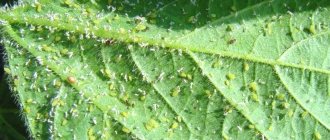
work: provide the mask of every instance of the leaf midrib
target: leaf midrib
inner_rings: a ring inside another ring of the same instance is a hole
[[[184,45],[182,45],[175,41],[169,42],[164,41],[160,40],[156,40],[151,38],[146,38],[137,34],[131,33],[140,38],[139,40],[135,40],[127,34],[121,34],[115,31],[107,31],[102,29],[96,30],[92,28],[85,28],[79,25],[75,26],[71,24],[63,23],[56,21],[51,21],[40,18],[37,19],[33,17],[27,16],[24,18],[15,18],[15,19],[10,16],[6,15],[0,15],[0,19],[2,18],[7,20],[10,23],[26,24],[26,23],[34,25],[47,26],[67,31],[72,31],[78,33],[84,34],[86,29],[88,29],[95,34],[95,36],[102,38],[112,38],[121,41],[125,43],[147,43],[151,46],[163,46],[170,49],[179,49],[184,51],[188,51],[200,53],[210,54],[214,55],[215,54],[225,57],[237,59],[242,60],[274,66],[280,66],[300,69],[330,75],[330,70],[318,68],[317,67],[307,66],[299,64],[289,63],[279,60],[275,60],[262,58],[251,55],[247,55],[239,54],[227,51],[223,51],[215,52],[209,49],[205,49],[204,47],[196,48],[189,48]],[[325,31],[327,32],[319,33],[311,37],[317,37],[317,36],[330,33],[329,31]],[[305,40],[310,39],[309,37]]]

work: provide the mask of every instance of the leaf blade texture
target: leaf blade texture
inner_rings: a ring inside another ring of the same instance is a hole
[[[39,2],[26,1],[11,9],[3,10],[0,16],[3,37],[2,42],[6,47],[13,88],[23,109],[32,137],[39,139],[49,138],[54,139],[127,139],[259,139],[320,139],[329,137],[330,122],[329,79],[329,23],[328,12],[329,2],[269,0],[256,0],[247,2],[226,0],[194,1],[187,0],[145,1],[130,2],[122,1],[64,1],[52,2],[45,0]]]

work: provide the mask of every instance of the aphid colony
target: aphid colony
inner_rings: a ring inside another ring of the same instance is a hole
[[[88,28],[82,29],[83,26],[77,25],[75,31],[80,33],[77,37],[76,32],[66,32],[62,35],[56,36],[54,39],[55,42],[60,42],[65,43],[64,38],[76,44],[80,40],[89,39],[91,38],[96,40],[107,46],[111,46],[117,43],[118,36],[107,36],[103,34],[97,34],[100,28],[104,31],[108,31],[112,30],[110,26],[98,27],[101,23],[97,20],[85,22]],[[107,97],[108,93],[99,93],[96,98],[84,93],[93,93],[93,88],[83,87],[78,95],[82,98],[72,105],[72,109],[66,112],[65,113],[65,118],[61,124],[63,125],[67,125],[69,116],[68,113],[70,113],[72,117],[76,117],[84,115],[77,109],[81,103],[92,104],[96,102],[97,98]],[[85,81],[96,78],[91,71],[87,76],[83,76],[74,73],[70,75],[68,74],[65,78],[53,80],[53,84],[57,89],[65,85],[60,81],[65,81],[71,85],[78,86]],[[138,16],[134,18],[134,27],[129,29],[123,28],[118,28],[118,34],[123,35],[133,32],[143,32],[148,30],[147,20],[143,17]],[[258,92],[260,90],[262,82],[258,81],[249,81],[246,86],[247,91],[252,94],[248,97],[256,102],[260,102],[260,96]],[[124,82],[117,85],[119,83],[111,82],[105,86],[95,86],[92,82],[91,86],[100,91],[104,90],[104,87],[111,91],[122,90],[120,91],[125,91]],[[190,88],[192,89],[193,82],[195,75],[190,71],[178,70],[176,76],[186,83],[190,82]],[[151,118],[143,123],[145,129],[149,131],[154,131],[163,125],[161,121],[157,118]],[[111,107],[111,111],[120,118],[114,118],[120,120],[130,119],[134,114],[134,112],[119,109],[116,107]],[[288,109],[287,115],[291,117],[295,114],[294,110],[290,109],[290,103],[286,102],[286,97],[284,93],[278,93],[275,98],[280,101],[283,108]],[[221,75],[221,76],[225,77],[225,84],[228,88],[236,80],[240,80],[240,77],[234,72],[228,72]],[[178,116],[175,120],[168,121],[168,131],[172,131],[177,128],[182,129],[181,125],[182,117]],[[171,96],[171,99],[176,99],[173,97],[180,97],[184,89],[180,86],[176,86],[167,94]],[[60,30],[46,26],[36,26],[30,25],[30,30],[41,32],[45,29],[52,33]],[[66,95],[62,98],[54,98],[51,103],[52,107],[64,106]],[[40,56],[36,56],[36,60],[40,65],[45,66],[49,65],[49,61],[54,60]],[[38,45],[38,49],[45,52],[54,52],[53,45]],[[66,22],[71,23],[79,21],[86,21],[84,18],[74,18],[69,15],[65,15]],[[135,77],[131,75],[123,73],[117,74],[123,77],[127,83],[134,81]],[[150,45],[146,42],[140,42],[140,37],[130,38],[135,42],[139,42],[139,47],[146,48]],[[270,35],[274,32],[272,29],[273,23],[267,23],[265,26],[265,34]],[[220,69],[224,64],[219,58],[212,64],[212,68],[216,69]],[[113,72],[108,69],[102,69],[101,72],[107,78],[113,78]],[[161,82],[167,78],[167,73],[161,72],[157,78],[156,82]],[[139,98],[141,102],[148,100],[146,90],[140,89],[142,96]],[[62,18],[54,13],[46,16],[52,21],[57,21]],[[119,98],[123,101],[127,102],[134,99],[128,94],[124,94]],[[48,114],[44,115],[38,113],[36,119],[39,120],[42,116],[52,126],[54,125],[52,120],[46,119]],[[310,33],[316,34],[317,30],[317,26],[313,22],[309,28]],[[229,38],[227,41],[227,45],[233,45],[240,40],[233,38]],[[34,6],[37,12],[42,12],[43,8],[41,4],[36,2]],[[70,53],[70,58],[75,56],[67,49],[63,49],[59,52],[63,55],[66,55]],[[65,0],[64,4],[69,7],[76,7],[78,6],[69,0]],[[126,133],[132,133],[133,128],[123,126],[121,130]],[[198,15],[189,17],[188,22],[196,23],[198,19]],[[248,63],[244,63],[242,69],[243,72],[247,72],[251,69]],[[157,111],[161,107],[158,103],[152,104],[152,111]],[[99,118],[91,118],[91,124],[94,125],[99,124]],[[205,90],[205,95],[210,99],[214,93],[209,90]],[[26,104],[36,104],[37,102],[31,98],[26,99]],[[88,137],[94,137],[94,131],[91,127],[88,131]],[[94,15],[92,9],[86,9],[85,12],[88,16]],[[321,134],[317,130],[314,134],[315,139],[321,139]],[[123,61],[123,57],[120,53],[115,61],[116,63]],[[121,16],[117,15],[107,22],[113,22],[113,20],[121,20]],[[31,108],[26,106],[23,110],[27,113],[31,113]],[[308,117],[308,112],[306,111],[301,113],[301,117]],[[112,91],[109,95],[116,98],[119,95]],[[55,128],[50,126],[49,130],[51,133],[57,130]],[[277,108],[275,100],[271,105],[273,109]],[[44,91],[50,90],[46,85],[42,85]],[[54,117],[53,107],[49,115],[50,117]],[[92,112],[94,107],[90,105],[87,110]],[[233,110],[228,108],[225,113],[227,115]],[[41,37],[37,39],[41,40],[50,39],[47,35],[47,38]],[[38,79],[38,73],[33,74],[34,79]],[[149,15],[154,18],[157,16],[154,12]],[[49,70],[47,67],[46,71],[53,71],[58,72],[58,69]],[[36,85],[31,83],[31,89],[35,89]],[[272,125],[268,127],[269,132],[273,130]],[[148,74],[148,73],[142,74],[145,80]],[[241,131],[244,129],[240,126],[236,127]],[[255,129],[254,125],[249,126],[250,129]],[[83,46],[79,46],[82,52],[84,50]],[[15,81],[15,85],[22,84],[17,81]],[[8,69],[6,69],[7,74],[12,72]],[[229,27],[228,31],[231,32],[233,28]],[[21,34],[24,35],[24,30],[20,30]],[[30,60],[24,64],[30,65]],[[151,23],[157,22],[153,20],[148,21]],[[96,16],[102,17],[101,13]],[[200,127],[195,128],[200,131]],[[57,135],[61,138],[61,133]],[[42,91],[39,87],[38,92]],[[103,35],[103,38],[98,37]],[[100,135],[100,132],[96,133]],[[202,65],[198,63],[197,65]]]

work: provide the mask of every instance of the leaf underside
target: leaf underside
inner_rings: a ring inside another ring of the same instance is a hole
[[[12,78],[12,88],[16,92],[32,137],[38,139],[214,139],[326,139],[330,137],[330,53],[328,48],[330,44],[329,24],[330,20],[329,1],[323,0],[317,2],[310,0],[289,1],[283,0],[175,0],[105,1],[97,0],[57,1],[39,0],[39,2],[27,0],[10,9],[3,9],[0,14],[2,42],[6,47],[9,72]]]

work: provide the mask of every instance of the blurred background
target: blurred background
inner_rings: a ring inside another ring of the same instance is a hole
[[[5,51],[1,43],[0,46],[0,140],[21,140],[28,139],[28,135],[27,130],[24,125],[24,122],[21,115],[20,114],[19,108],[15,101],[14,96],[15,93],[11,93],[8,86],[7,80],[5,80],[9,77],[4,73],[4,66],[6,63],[4,59],[4,55]],[[7,4],[9,6],[13,5],[16,0],[0,0],[1,7]],[[1,39],[1,34],[0,37]]]

